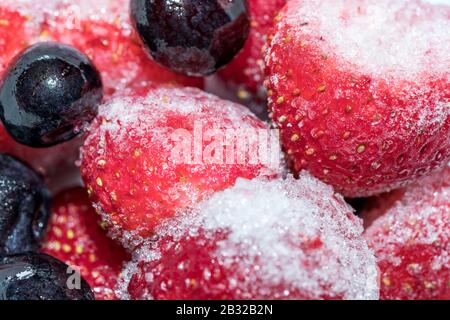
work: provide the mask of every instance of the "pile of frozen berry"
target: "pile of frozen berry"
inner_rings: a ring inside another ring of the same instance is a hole
[[[450,299],[450,0],[350,0],[326,1],[304,0],[75,0],[1,0],[0,15],[0,299],[64,300],[174,299]]]

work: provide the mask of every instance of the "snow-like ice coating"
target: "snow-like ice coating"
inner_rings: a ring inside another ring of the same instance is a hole
[[[163,276],[165,263],[173,266],[174,261],[168,262],[171,258],[161,249],[175,246],[182,251],[184,245],[191,250],[183,256],[195,256],[197,251],[214,243],[217,249],[210,253],[211,265],[206,266],[210,272],[204,274],[205,279],[186,279],[186,282],[194,281],[207,292],[220,292],[221,285],[231,289],[240,297],[289,299],[335,297],[347,299],[378,299],[377,271],[374,256],[361,236],[363,230],[361,220],[352,214],[352,209],[331,188],[304,172],[298,181],[289,176],[286,180],[269,181],[261,179],[251,181],[240,179],[235,186],[225,191],[217,193],[202,203],[189,215],[182,219],[175,220],[160,228],[161,239],[158,244],[145,247],[135,257],[135,261],[128,265],[121,287],[123,298],[128,296],[126,289],[131,277],[138,271],[136,261],[161,262],[158,268],[147,270],[148,287],[156,279]],[[229,271],[226,283],[213,284],[208,282],[211,273],[217,265]],[[228,235],[223,239],[218,240],[217,236],[222,231]],[[192,265],[188,260],[177,261],[184,266]],[[196,270],[188,270],[187,274],[195,274]],[[196,236],[206,240],[196,241]],[[137,298],[152,298],[150,292],[148,296]],[[166,243],[165,236],[171,239]]]
[[[450,63],[450,7],[438,5],[431,5],[420,0],[352,0],[348,1],[301,1],[300,5],[296,3],[292,4],[298,7],[288,15],[285,23],[297,26],[301,25],[302,37],[311,36],[310,41],[322,42],[327,50],[326,54],[335,55],[348,63],[357,65],[363,71],[380,76],[406,78],[419,77],[422,73],[433,74],[447,74]]]

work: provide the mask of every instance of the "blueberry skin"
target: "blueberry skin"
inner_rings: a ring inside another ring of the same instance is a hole
[[[17,255],[0,258],[0,300],[94,300],[94,294],[86,281],[80,277],[79,288],[69,277],[74,275],[73,269],[69,269],[68,265],[48,255],[35,253],[29,253],[27,254]],[[68,283],[71,285],[69,289]]]
[[[145,46],[155,61],[179,73],[191,76],[208,76],[231,61],[236,54],[243,48],[249,32],[249,22],[245,0],[131,0],[130,13],[133,24]]]
[[[34,45],[20,53],[10,64],[0,83],[0,117],[6,129],[17,142],[36,148],[48,147],[71,139],[77,135],[82,127],[88,123],[96,116],[99,104],[103,96],[102,83],[100,74],[88,57],[71,47],[56,43],[48,42]]]
[[[0,153],[0,255],[6,255],[22,253],[30,251],[37,251],[44,237],[51,211],[50,193],[37,173],[27,166],[14,158]]]

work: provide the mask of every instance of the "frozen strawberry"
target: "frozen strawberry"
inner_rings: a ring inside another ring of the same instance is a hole
[[[128,258],[124,250],[107,237],[104,230],[98,224],[98,216],[90,203],[85,190],[81,188],[75,188],[59,194],[54,201],[53,212],[46,239],[42,251],[77,269],[90,285],[97,299],[102,300],[116,299],[114,289],[124,261]]]
[[[214,94],[221,98],[241,104],[247,107],[254,114],[260,119],[266,122],[270,121],[269,120],[269,116],[267,104],[267,98],[264,94],[260,95],[253,95],[246,91],[239,91],[237,95],[235,90],[230,87],[229,83],[227,83],[222,79],[217,76],[212,76],[205,79],[205,83],[204,90],[209,93]]]
[[[286,0],[274,0],[270,1],[264,0],[249,0],[247,3],[251,21],[250,26],[250,32],[246,44],[240,54],[220,72],[220,76],[224,79],[232,83],[237,89],[237,96],[246,101],[250,95],[263,92],[264,71],[264,52],[266,48],[267,39],[274,24],[276,15],[286,2]]]
[[[369,196],[403,186],[442,167],[450,158],[450,78],[449,62],[450,40],[450,6],[434,5],[420,1],[382,0],[358,0],[342,1],[331,4],[326,1],[294,0],[288,2],[282,12],[266,59],[267,65],[269,102],[273,121],[281,131],[282,143],[295,172],[307,169],[315,176],[332,185],[345,196],[352,197]]]
[[[114,226],[112,233],[128,245],[139,239],[133,236],[149,237],[153,235],[155,227],[178,212],[217,190],[222,190],[232,185],[238,177],[252,178],[262,174],[273,174],[278,172],[279,150],[277,137],[269,132],[265,124],[252,115],[245,107],[223,100],[194,88],[154,88],[147,90],[122,92],[100,108],[99,115],[93,124],[83,147],[82,175],[96,207],[110,227]]]
[[[9,62],[13,57],[27,46],[28,40],[28,35],[26,34],[25,27],[26,18],[17,12],[2,6],[0,6],[0,77],[1,77]]]
[[[267,42],[276,19],[277,14],[286,2],[286,0],[274,0],[270,1],[260,0],[247,0],[251,19],[250,32],[246,44],[240,54],[219,72],[217,77],[213,77],[213,82],[209,79],[205,85],[207,89],[231,100],[236,101],[245,105],[256,115],[264,121],[268,121],[267,102],[267,98],[266,91],[263,85],[264,77],[264,54],[267,48]]]
[[[404,190],[398,191],[379,198],[378,202],[383,203],[385,198],[390,205],[374,206],[364,213],[364,217],[372,222],[365,232],[365,236],[376,255],[381,273],[381,299],[409,299],[413,300],[422,299],[441,299],[446,300],[450,299],[450,196],[450,166],[443,171],[424,179]]]
[[[160,240],[140,249],[125,270],[118,291],[122,298],[141,299],[296,299],[377,299],[379,291],[375,258],[362,237],[362,221],[352,214],[352,210],[340,195],[334,193],[331,188],[304,172],[298,181],[289,176],[286,180],[271,180],[257,179],[250,181],[240,178],[235,186],[222,192],[216,193],[183,218],[174,220],[160,229]]]
[[[75,163],[79,156],[78,150],[82,143],[80,138],[49,148],[43,149],[37,149],[28,147],[20,144],[13,140],[0,123],[0,152],[14,156],[29,164],[44,177],[52,190],[55,191],[61,190],[61,188],[73,186],[77,184],[76,169]]]
[[[129,18],[129,1],[123,0],[101,0],[97,1],[79,0],[72,3],[62,0],[55,0],[48,2],[42,2],[31,0],[20,1],[12,0],[5,0],[9,6],[17,9],[29,18],[28,25],[37,26],[39,32],[32,41],[41,41],[52,40],[73,46],[88,55],[102,74],[106,93],[110,94],[125,87],[144,85],[148,82],[167,83],[177,83],[181,85],[202,86],[203,80],[199,78],[190,78],[179,75],[158,65],[147,56],[132,28]]]
[[[128,1],[122,0],[115,1],[109,0],[92,1],[82,0],[71,3],[61,0],[54,0],[45,2],[29,0],[3,0],[0,9],[0,76],[13,57],[28,45],[41,41],[52,40],[72,45],[93,58],[95,66],[101,71],[105,88],[105,94],[108,95],[127,86],[145,86],[149,81],[177,83],[183,85],[202,86],[202,80],[180,76],[159,66],[147,57],[132,31],[128,16]],[[52,177],[51,183],[54,189],[59,189],[63,186],[73,186],[72,177],[75,168],[74,163],[79,156],[78,150],[79,140],[49,149],[39,150],[25,147],[12,140],[1,126],[0,131],[0,151],[14,155],[29,163],[47,177]],[[54,181],[54,176],[59,176],[58,181]],[[70,173],[69,178],[66,173]]]
[[[378,219],[381,215],[387,211],[398,201],[404,196],[405,192],[405,188],[397,189],[393,191],[369,198],[365,198],[361,199],[363,202],[359,209],[360,216],[364,219],[364,227],[367,228],[372,225],[374,221]]]

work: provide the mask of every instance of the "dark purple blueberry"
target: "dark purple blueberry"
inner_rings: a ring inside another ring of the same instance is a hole
[[[50,193],[37,173],[24,164],[13,158],[7,155],[0,153],[0,255],[15,254],[38,250],[40,243],[44,236],[50,214]]]
[[[40,43],[30,47],[18,55],[11,63],[0,84],[0,117],[5,127],[12,137],[20,143],[33,147],[48,147],[71,139],[77,135],[83,127],[95,117],[103,95],[101,76],[89,58],[74,48],[56,43]]]
[[[137,31],[154,60],[176,72],[192,76],[205,76],[213,73],[231,61],[236,54],[243,48],[249,32],[249,22],[245,0],[131,0],[131,18]]]
[[[0,300],[94,300],[94,295],[86,281],[73,269],[64,263],[50,256],[44,254],[28,253],[27,254],[8,256],[0,258]]]

